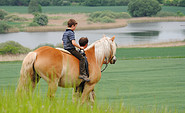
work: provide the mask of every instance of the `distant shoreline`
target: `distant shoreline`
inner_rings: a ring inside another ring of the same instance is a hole
[[[160,22],[177,21],[185,21],[185,17],[142,17],[127,19],[117,19],[116,18],[115,23],[94,23],[87,21],[88,17],[87,14],[45,14],[49,17],[49,21],[47,26],[43,26],[31,27],[26,26],[26,25],[21,28],[21,30],[17,29],[19,28],[14,28],[8,31],[10,32],[8,33],[13,32],[50,32],[59,31],[63,31],[66,29],[66,25],[63,24],[68,21],[70,18],[74,18],[78,23],[77,29],[75,30],[90,30],[107,29],[115,28],[126,27],[128,24],[133,23],[137,23],[154,22]],[[21,17],[24,17],[28,19],[31,24],[32,18],[33,20],[33,15],[31,14],[15,14]]]

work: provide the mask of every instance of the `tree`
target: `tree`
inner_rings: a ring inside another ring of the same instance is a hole
[[[31,0],[28,7],[28,13],[40,12],[41,14],[42,10],[41,5],[39,4],[37,0]]]
[[[154,0],[132,0],[128,5],[128,12],[129,12],[131,16],[136,17],[140,17],[151,16],[157,14],[157,11],[158,13],[161,9],[161,7],[158,1]]]
[[[100,4],[100,0],[86,0],[85,3],[85,5],[90,6],[99,6]]]
[[[180,0],[179,5],[179,6],[184,7],[185,7],[185,0]]]
[[[50,0],[39,0],[39,3],[43,6],[50,6]]]
[[[41,26],[46,26],[48,23],[48,17],[47,16],[43,14],[35,13],[34,16],[33,23],[36,23]]]
[[[156,0],[161,4],[163,4],[164,0]]]

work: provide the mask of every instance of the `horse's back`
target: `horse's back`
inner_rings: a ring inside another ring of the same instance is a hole
[[[59,83],[59,85],[63,86],[65,85],[63,79],[66,80],[63,78],[71,79],[68,81],[73,81],[74,78],[78,80],[79,66],[79,60],[70,54],[66,53],[54,48],[46,46],[39,48],[38,49],[33,52],[35,52],[37,53],[37,57],[34,66],[35,70],[37,71],[42,78],[45,78],[45,76],[49,76],[50,79],[53,75],[53,74],[57,75],[58,78],[60,78],[62,83]],[[45,79],[46,81],[49,79]],[[76,82],[77,84],[77,81]]]
[[[44,46],[42,47],[41,47],[34,51],[35,52],[37,53],[37,57],[35,62],[34,65],[35,70],[41,73],[41,71],[44,75],[53,73],[54,74],[59,74],[56,76],[61,76],[59,75],[61,72],[61,71],[63,64],[62,66],[63,60],[62,61],[63,57],[62,53],[58,50],[54,48],[48,46]]]

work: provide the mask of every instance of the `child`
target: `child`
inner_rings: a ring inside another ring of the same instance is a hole
[[[79,49],[80,54],[85,58],[85,66],[87,70],[88,68],[88,64],[86,55],[84,50],[85,49],[88,45],[88,38],[84,37],[81,37],[79,40],[79,45],[84,48],[84,49],[83,49]],[[89,77],[89,72],[90,71],[86,70],[86,73]]]
[[[75,39],[74,30],[75,30],[77,26],[77,22],[73,19],[70,19],[68,22],[68,27],[64,33],[63,35],[62,42],[63,40],[64,49],[68,51],[74,56],[79,59],[80,70],[80,74],[79,78],[84,80],[84,81],[88,82],[91,80],[88,77],[86,73],[85,66],[85,58],[74,48],[76,47],[80,49],[84,49],[84,48],[79,46],[75,41]]]
[[[79,43],[80,47],[83,47],[85,49],[88,45],[88,38],[84,37],[82,37],[79,39]],[[84,54],[83,55],[84,57],[85,53],[83,49],[80,49],[80,53]]]

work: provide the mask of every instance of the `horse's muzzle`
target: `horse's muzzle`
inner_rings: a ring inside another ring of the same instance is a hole
[[[111,59],[110,64],[115,64],[116,60],[117,62],[116,56],[113,56],[112,61]]]

